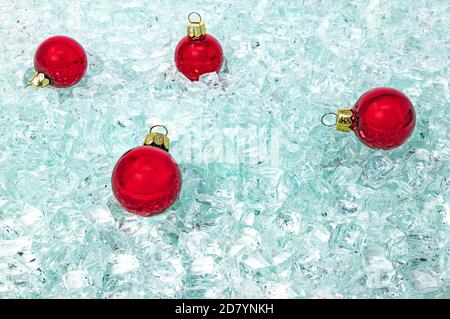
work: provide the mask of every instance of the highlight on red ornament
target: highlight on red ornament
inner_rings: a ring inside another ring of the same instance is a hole
[[[143,146],[139,146],[128,151],[119,159],[114,168],[112,174],[112,190],[115,197],[122,207],[129,212],[146,217],[155,215],[163,212],[175,203],[180,193],[182,182],[181,172],[179,166],[168,152],[169,148],[168,129],[161,125],[156,125],[151,128],[149,133],[146,137]],[[157,128],[161,128],[165,130],[165,134],[153,131]]]
[[[58,88],[66,88],[74,85],[82,79],[86,72],[88,63],[86,54],[84,49],[78,42],[71,38],[66,36],[54,36],[47,39],[39,45],[34,57],[34,64],[35,72],[28,84],[35,88],[52,86]]]
[[[360,140],[366,145],[372,148],[387,150],[398,147],[404,143],[411,135],[415,126],[415,111],[412,103],[408,97],[401,92],[395,89],[382,87],[369,90],[360,97],[352,109],[346,108],[338,109],[337,113],[326,113],[322,118],[322,123],[326,126],[332,126],[336,125],[337,130],[346,132],[353,131]],[[335,123],[331,124],[325,122],[324,118],[329,115],[335,116]]]
[[[174,58],[177,69],[192,81],[198,81],[200,76],[207,73],[216,72],[220,72],[223,62],[223,51],[221,46],[217,39],[206,33],[206,27],[199,13],[193,12],[189,14],[188,19],[187,36],[181,39],[176,48]],[[194,20],[193,15],[198,18]]]

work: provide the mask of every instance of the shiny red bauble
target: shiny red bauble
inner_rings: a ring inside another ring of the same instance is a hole
[[[200,76],[203,74],[220,71],[223,63],[223,51],[219,42],[212,36],[207,34],[196,37],[185,36],[178,44],[175,51],[175,62],[177,69],[192,81],[198,81]]]
[[[115,166],[112,175],[112,189],[116,198],[123,208],[132,213],[142,216],[152,216],[163,212],[172,205],[178,198],[181,188],[182,181],[180,169],[178,165],[168,152],[159,148],[152,146],[139,146],[125,153],[119,160]]]
[[[77,83],[82,79],[86,72],[88,63],[86,54],[82,46],[74,40],[66,36],[53,36],[42,42],[35,53],[34,62],[34,66],[36,71],[45,75],[50,81],[51,86],[59,88],[63,88],[71,86]]]
[[[374,148],[387,150],[395,148],[404,143],[413,132],[415,125],[415,113],[414,108],[410,100],[400,91],[390,88],[375,88],[362,95],[356,103],[352,110],[354,117],[353,124],[351,128],[362,142],[368,146]]]

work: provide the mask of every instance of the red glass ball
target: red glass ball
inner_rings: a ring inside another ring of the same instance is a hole
[[[400,91],[390,88],[376,88],[368,91],[359,98],[352,110],[355,117],[355,124],[352,128],[360,140],[369,147],[387,150],[395,148],[399,146],[405,142],[413,132],[415,125],[415,112],[411,101]]]
[[[156,147],[150,146],[139,146],[128,151],[121,157],[115,166],[112,175],[112,189],[116,198],[123,208],[132,213],[142,216],[149,216],[161,213],[174,204],[180,193],[182,181],[181,174],[179,167],[169,153]]]
[[[71,86],[75,84],[81,80],[85,74],[87,69],[87,56],[82,46],[74,40],[65,36],[53,36],[42,42],[35,53],[34,62],[34,66],[36,71],[44,74],[50,80],[50,84],[54,87],[63,88]]]
[[[214,72],[219,72],[223,63],[223,53],[221,45],[213,36],[206,34],[207,35],[192,38],[187,36],[180,40],[175,51],[175,62],[177,69],[192,81],[198,81],[202,74]]]

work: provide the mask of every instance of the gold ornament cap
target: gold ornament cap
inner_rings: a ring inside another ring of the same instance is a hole
[[[336,128],[338,131],[342,131],[346,132],[351,131],[351,127],[353,122],[353,112],[349,109],[347,108],[337,109],[336,124]]]
[[[196,12],[191,12],[188,16],[188,20],[189,22],[187,28],[187,35],[192,38],[199,37],[205,35],[206,35],[206,27],[204,22],[200,14]],[[197,16],[197,19],[193,19],[193,16]]]
[[[40,87],[43,88],[50,86],[50,80],[46,77],[44,73],[39,72],[35,71],[27,86],[33,86],[34,89],[36,89]]]
[[[322,124],[326,126],[333,126],[335,125],[337,130],[339,131],[348,132],[352,130],[353,121],[354,119],[354,115],[351,109],[347,108],[340,108],[342,109],[338,109],[336,113],[330,112],[323,115],[321,119]],[[326,123],[324,120],[327,115],[334,115],[335,117],[335,123],[329,124],[331,123]]]
[[[144,145],[157,147],[164,150],[168,152],[169,150],[169,144],[168,131],[166,127],[162,125],[155,125],[150,128],[150,131],[146,137],[144,141]],[[152,131],[156,128],[160,128],[164,129],[165,133],[166,134],[155,132]]]

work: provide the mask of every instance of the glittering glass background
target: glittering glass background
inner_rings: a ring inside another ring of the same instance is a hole
[[[359,0],[355,1],[255,1],[189,1],[129,0],[63,1],[1,0],[0,15],[0,298],[39,298],[78,297],[108,298],[241,297],[349,298],[450,297],[450,126],[449,55],[450,2],[446,0],[412,1]],[[110,189],[110,174],[117,159],[129,148],[142,144],[150,124],[166,123],[171,139],[171,153],[181,164],[184,184],[180,200],[171,210],[155,218],[143,218],[125,213],[115,202]],[[408,95],[416,106],[417,122],[413,135],[402,147],[388,152],[376,151],[363,146],[352,133],[342,133],[320,125],[320,116],[339,107],[350,107],[365,90],[380,86],[393,86]],[[34,51],[43,39],[56,34],[70,35],[82,44],[89,55],[88,75],[75,87],[66,90],[22,88],[32,71]],[[178,40],[185,35],[187,13],[195,9],[203,15],[209,32],[221,41],[226,59],[222,74],[205,76],[199,83],[190,83],[173,69],[173,53]],[[229,129],[246,139],[235,151],[251,160],[218,161],[194,158],[197,153],[211,154],[224,146],[221,138]],[[277,162],[255,150],[255,138],[271,143],[273,131],[277,133]],[[181,155],[180,150],[195,144],[197,148],[191,156]],[[256,135],[244,133],[256,129]]]

